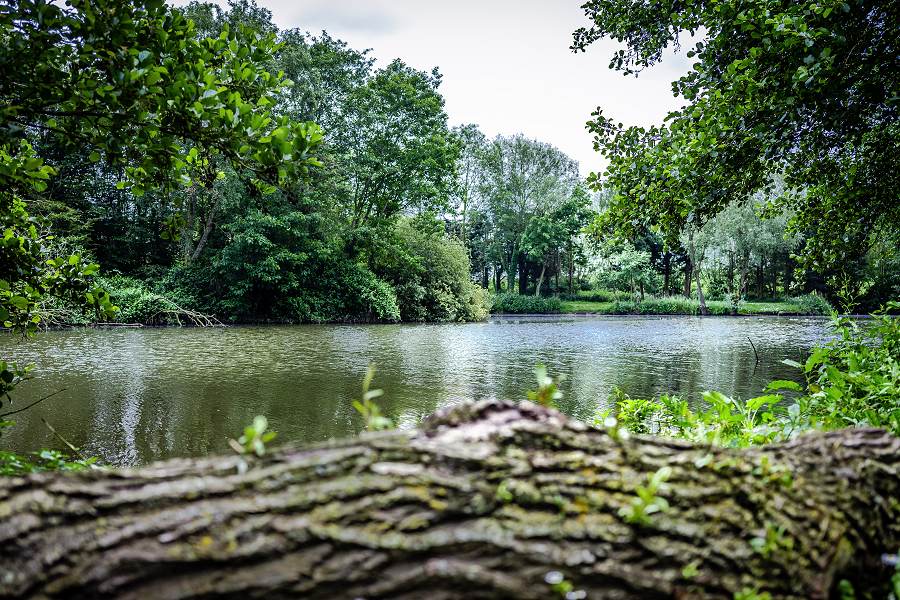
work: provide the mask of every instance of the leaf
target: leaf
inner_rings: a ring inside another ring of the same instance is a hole
[[[766,391],[773,391],[777,390],[786,389],[798,392],[802,390],[802,386],[796,382],[788,380],[774,380],[765,387]]]
[[[749,399],[746,404],[747,408],[754,411],[765,405],[775,404],[783,400],[783,396],[776,394],[770,394]]]

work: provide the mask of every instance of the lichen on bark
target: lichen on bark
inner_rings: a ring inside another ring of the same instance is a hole
[[[746,589],[780,598],[827,598],[842,578],[862,589],[889,576],[879,557],[900,547],[900,440],[882,431],[862,429],[812,434],[789,444],[744,450],[730,450],[656,438],[615,436],[529,403],[482,402],[443,410],[416,430],[383,432],[304,448],[282,448],[238,470],[239,456],[163,462],[139,470],[37,475],[0,481],[0,598],[182,598],[219,597],[388,598],[551,598],[582,590],[588,598],[732,597]],[[669,507],[634,523],[622,516],[651,476],[665,466],[669,475],[656,493]]]

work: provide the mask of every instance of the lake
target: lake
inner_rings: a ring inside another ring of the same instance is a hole
[[[17,451],[63,447],[39,418],[44,417],[64,438],[110,465],[140,465],[154,460],[227,451],[227,438],[237,436],[256,414],[266,415],[282,441],[315,441],[351,435],[363,424],[351,406],[370,362],[377,366],[374,386],[386,391],[379,404],[402,427],[411,427],[441,406],[485,398],[520,399],[534,386],[533,365],[543,362],[552,375],[563,375],[561,410],[586,421],[607,405],[614,386],[637,398],[672,392],[695,402],[709,388],[746,399],[758,394],[770,379],[798,379],[799,373],[780,362],[785,359],[802,360],[812,346],[828,335],[825,319],[782,317],[562,317],[495,317],[486,323],[425,325],[320,325],[241,327],[206,329],[87,329],[47,332],[25,341],[11,334],[0,335],[0,357],[37,365],[36,377],[16,390],[14,409],[53,392],[63,391],[14,418],[18,425],[3,433],[0,447]],[[761,356],[757,366],[748,336]]]

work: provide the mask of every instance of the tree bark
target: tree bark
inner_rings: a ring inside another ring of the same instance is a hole
[[[683,286],[683,296],[689,300],[691,296],[691,283],[693,266],[689,258],[685,259]]]
[[[542,268],[536,284],[535,298],[540,296],[541,289],[546,271],[546,262],[542,263]]]
[[[662,291],[664,296],[669,295],[670,282],[671,272],[671,261],[672,255],[670,251],[665,251],[663,257],[663,268],[664,274],[663,289]]]
[[[529,274],[529,265],[524,256],[525,255],[520,255],[518,265],[519,270],[518,281],[518,293],[521,295],[526,295],[527,293]]]
[[[299,449],[287,447],[247,461],[238,456],[168,461],[137,470],[38,475],[0,480],[0,598],[424,598],[559,598],[565,595],[547,583],[563,578],[578,598],[730,598],[747,589],[776,598],[828,598],[844,578],[863,591],[885,583],[891,572],[882,566],[882,555],[900,547],[900,439],[880,430],[860,429],[809,435],[791,443],[744,450],[725,449],[595,429],[537,405],[486,402],[455,407],[429,418],[419,430],[385,432]],[[658,493],[670,506],[640,525],[622,516],[650,476],[666,465],[672,472]]]

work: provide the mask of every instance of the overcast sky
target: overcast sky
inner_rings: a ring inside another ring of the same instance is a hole
[[[607,66],[616,44],[605,41],[593,45],[587,53],[573,54],[569,49],[573,30],[588,22],[580,8],[581,0],[256,0],[272,11],[275,22],[282,28],[298,28],[316,33],[324,29],[358,49],[371,48],[380,66],[397,57],[419,69],[428,70],[437,65],[443,76],[442,90],[451,124],[476,123],[489,136],[519,133],[551,143],[579,161],[583,176],[603,165],[584,126],[594,108],[603,107],[604,114],[626,124],[646,125],[661,122],[666,113],[679,105],[671,91],[671,82],[686,71],[689,64],[682,51],[634,79],[609,70]]]

